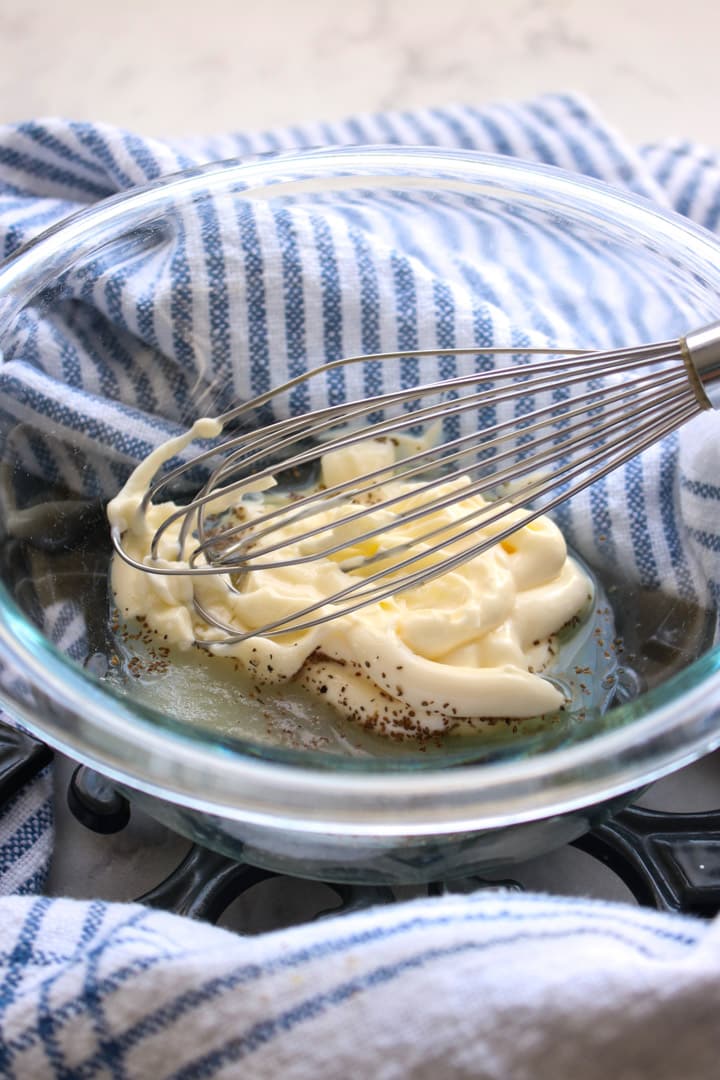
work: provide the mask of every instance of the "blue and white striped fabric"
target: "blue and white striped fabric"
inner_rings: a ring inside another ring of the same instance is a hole
[[[13,797],[11,801],[0,810],[0,893],[32,894],[42,891],[52,851],[53,827],[51,772],[46,768],[42,774]],[[0,724],[8,719],[0,715]]]
[[[434,900],[249,940],[136,907],[14,898],[0,900],[0,1076],[236,1076],[247,1064],[261,1076],[571,1076],[715,1076],[719,1047],[715,1022],[720,999],[717,928],[609,906],[505,896]],[[163,276],[150,258],[131,280],[91,272],[67,286],[77,303],[44,315],[26,312],[0,370],[0,408],[40,429],[49,413],[79,442],[99,435],[112,452],[104,468],[78,470],[78,457],[28,437],[26,454],[40,472],[61,477],[84,493],[113,493],[129,468],[163,437],[187,425],[187,388],[203,376],[182,334],[174,335],[162,312],[173,302],[176,322],[216,328],[212,375],[225,381],[230,399],[246,397],[282,380],[293,366],[381,348],[414,348],[419,307],[433,319],[439,347],[466,342],[523,344],[512,325],[513,273],[485,287],[443,292],[440,267],[398,257],[392,246],[403,213],[317,214],[315,220],[236,221],[244,260],[227,273],[221,257],[206,259],[207,280],[187,283],[187,259],[220,228],[216,219],[193,224]],[[525,105],[461,106],[385,114],[254,135],[174,142],[147,139],[104,125],[49,120],[0,128],[0,252],[5,255],[74,209],[194,163],[278,149],[332,143],[430,144],[497,152],[562,166],[628,188],[715,230],[720,229],[720,155],[679,141],[634,150],[575,97],[549,96]],[[714,421],[702,418],[691,440],[670,439],[562,521],[577,546],[596,559],[629,558],[642,584],[662,583],[688,598],[699,591],[698,566],[718,557],[720,491],[713,483],[720,469],[704,437]],[[0,813],[0,894],[39,890],[52,839],[47,776],[41,777]],[[281,280],[289,307],[248,334],[249,350],[242,365],[223,346],[223,320],[242,325],[260,262],[265,280]],[[578,324],[544,297],[542,341],[569,343],[580,335]],[[81,646],[82,632],[59,612],[48,632],[68,651]],[[594,330],[597,344],[621,343],[633,315],[619,312],[613,327]],[[637,531],[642,500],[656,500],[667,528]],[[681,515],[695,535],[692,553],[682,550],[673,523]],[[96,328],[107,318],[116,329],[112,342],[98,352]],[[301,275],[292,258],[299,230],[306,256]],[[283,326],[283,350],[273,350],[272,326]],[[152,405],[159,398],[170,403],[159,418]]]
[[[192,1080],[250,1075],[271,1080],[378,1078],[393,1080],[479,1077],[488,1080],[605,1080],[610,1076],[625,1080],[715,1080],[720,1049],[720,925],[589,901],[480,893],[412,902],[249,938],[134,905],[19,898],[0,900],[0,1075],[9,1080],[118,1078]]]

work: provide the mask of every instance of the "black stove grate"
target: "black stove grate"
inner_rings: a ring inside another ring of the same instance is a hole
[[[696,813],[675,813],[631,807],[574,842],[573,846],[602,862],[623,881],[639,903],[660,910],[710,918],[720,912],[720,809]],[[262,881],[285,876],[235,860],[195,844],[167,878],[138,898],[140,902],[180,914],[216,923],[232,903]],[[128,824],[131,810],[126,799],[100,774],[84,766],[77,766],[69,786],[68,803],[75,817],[90,830],[103,834],[117,833]],[[52,751],[29,736],[0,725],[0,807],[52,759]],[[393,902],[396,896],[390,886],[326,883],[338,902],[316,914],[316,918],[364,909],[373,905]],[[518,882],[465,878],[460,881],[434,882],[428,886],[428,894],[500,887],[522,889]]]

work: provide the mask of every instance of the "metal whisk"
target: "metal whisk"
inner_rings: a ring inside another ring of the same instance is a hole
[[[173,512],[155,533],[149,558],[139,563],[128,554],[116,529],[112,540],[119,555],[141,571],[170,575],[226,575],[227,588],[240,592],[253,572],[333,557],[348,573],[345,587],[247,634],[219,620],[195,601],[199,614],[235,642],[257,635],[297,632],[421,584],[482,553],[618,467],[712,405],[704,387],[720,377],[720,322],[673,341],[605,352],[554,349],[472,348],[377,354],[343,359],[305,373],[218,418],[229,437],[157,479],[143,500],[141,512],[204,467],[209,474],[193,498]],[[430,356],[441,366],[474,356],[474,371],[320,408],[233,434],[252,417],[262,417],[281,394],[296,394],[311,378],[382,369],[393,363],[412,367]],[[361,446],[366,439],[397,440],[424,431],[439,433],[432,445],[420,441],[398,461],[328,487],[318,486],[313,468],[328,451]],[[279,480],[289,496],[247,521],[219,516],[212,505],[272,476]],[[413,525],[413,537],[358,559],[357,545],[375,539],[387,526],[377,522],[377,511],[398,512],[401,523]],[[450,530],[429,520],[438,510],[476,494],[493,500],[460,516]],[[342,562],[348,542],[328,539],[327,525],[313,518],[330,507],[342,509],[334,525],[350,527],[355,555]],[[179,520],[182,567],[156,561],[162,534]],[[276,530],[290,524],[295,538],[313,542],[308,554],[285,556]],[[378,496],[377,488],[391,480],[413,481],[413,509],[402,509],[407,497],[391,489]],[[505,354],[515,359],[510,365],[487,369],[489,361]],[[441,482],[462,475],[464,486],[450,492]],[[522,520],[508,520],[508,513],[522,507]],[[362,528],[372,509],[373,525]]]

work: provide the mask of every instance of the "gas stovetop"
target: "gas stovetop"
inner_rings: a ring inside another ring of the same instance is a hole
[[[711,917],[720,911],[720,751],[654,785],[638,803],[567,847],[513,867],[511,878],[478,876],[407,887],[344,885],[284,876],[228,858],[192,843],[136,810],[98,773],[60,758],[56,760],[56,844],[48,888],[49,894],[122,900],[134,900],[223,925],[240,932],[253,933],[419,895],[502,887],[633,901],[659,909]],[[52,758],[51,751],[28,737],[2,728],[0,735],[0,806]]]

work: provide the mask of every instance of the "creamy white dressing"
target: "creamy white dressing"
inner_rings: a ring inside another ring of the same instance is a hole
[[[463,496],[463,478],[439,482],[433,494],[453,493],[458,499],[419,524],[406,523],[401,515],[421,500],[416,483],[393,479],[374,490],[373,496],[404,495],[397,507],[380,511],[367,504],[362,518],[351,526],[339,524],[348,506],[328,505],[312,521],[324,529],[321,537],[300,542],[296,536],[303,523],[285,525],[273,533],[273,542],[282,541],[284,557],[311,553],[331,540],[345,543],[341,558],[323,557],[296,566],[258,569],[247,576],[240,593],[228,590],[226,576],[164,576],[137,570],[115,556],[111,572],[115,602],[124,620],[139,617],[172,648],[188,649],[198,642],[219,655],[230,656],[256,684],[276,684],[293,679],[348,718],[387,735],[424,735],[462,728],[463,718],[528,718],[554,712],[563,704],[563,693],[540,674],[552,664],[554,634],[587,606],[593,590],[588,577],[568,553],[561,531],[545,516],[523,525],[524,511],[511,512],[519,527],[509,539],[431,581],[308,630],[229,644],[217,640],[224,635],[198,614],[196,603],[243,634],[290,615],[357,580],[363,556],[379,554],[430,528],[451,528],[465,513],[488,504],[478,495]],[[139,465],[107,510],[110,523],[122,533],[126,552],[140,563],[150,564],[153,533],[178,507],[170,501],[140,507],[157,470],[193,440],[219,434],[217,422],[203,418],[187,435],[168,441]],[[394,461],[392,443],[371,441],[323,456],[321,481],[329,486]],[[159,545],[158,562],[176,568],[187,566],[188,553],[180,551],[180,523],[169,525]],[[272,499],[257,493],[242,504],[245,516],[262,515]],[[368,542],[355,538],[380,523],[384,531]],[[472,541],[493,533],[491,528],[477,530]]]

